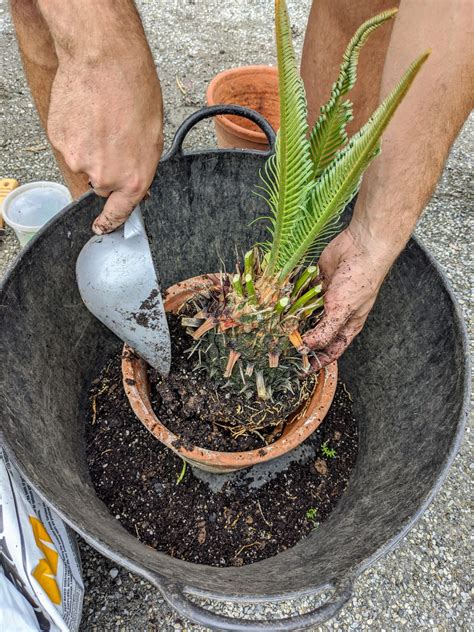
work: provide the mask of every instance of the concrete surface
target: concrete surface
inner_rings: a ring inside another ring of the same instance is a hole
[[[473,450],[468,429],[463,446],[440,493],[428,511],[399,548],[372,567],[357,582],[353,598],[338,616],[317,630],[473,630],[471,555]],[[249,0],[245,2],[189,0],[167,2],[140,0],[139,6],[162,79],[166,111],[166,136],[168,145],[172,133],[184,118],[203,104],[206,84],[215,73],[228,67],[252,63],[271,63],[275,61],[272,29],[273,7],[271,0]],[[454,146],[439,186],[416,231],[436,256],[447,273],[466,317],[470,316],[470,210],[472,218],[472,160],[474,116],[465,126]],[[197,631],[203,629],[186,622],[169,609],[155,589],[142,579],[118,568],[82,542],[81,546],[86,587],[82,631]],[[37,179],[61,179],[40,126],[24,80],[6,2],[0,0],[0,55],[2,70],[0,81],[0,177],[15,177],[22,183]],[[224,603],[218,606],[219,611],[244,617],[258,612],[261,616],[276,617],[311,608],[313,600],[306,598],[295,603],[261,606],[234,606]],[[309,2],[292,0],[289,4],[296,45],[301,48]],[[7,230],[0,242],[0,275],[19,249],[14,236]],[[191,147],[209,146],[214,143],[211,123],[204,123],[188,138]],[[184,95],[178,86],[177,78],[184,88]]]

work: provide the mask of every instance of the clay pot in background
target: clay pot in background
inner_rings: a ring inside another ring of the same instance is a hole
[[[279,127],[279,113],[278,72],[276,67],[261,65],[239,67],[224,71],[213,78],[208,87],[206,95],[208,105],[225,104],[236,104],[255,110],[264,116],[276,131]],[[221,115],[214,119],[218,145],[221,148],[242,148],[255,149],[264,151],[268,149],[268,142],[263,132],[252,122],[241,117],[230,115]]]

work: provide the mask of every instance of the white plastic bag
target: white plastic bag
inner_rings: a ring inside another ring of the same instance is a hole
[[[0,574],[0,631],[5,632],[41,631],[50,632],[77,632],[80,623],[83,595],[83,588],[78,551],[74,534],[66,524],[42,501],[21,476],[9,460],[4,450],[0,448],[0,557],[2,568]]]

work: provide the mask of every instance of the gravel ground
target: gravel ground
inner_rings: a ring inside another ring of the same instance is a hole
[[[472,444],[468,430],[463,446],[440,493],[428,511],[398,549],[377,563],[358,580],[352,600],[336,618],[317,630],[468,630],[474,628],[471,606],[470,539],[472,524],[470,482],[474,468]],[[228,67],[250,63],[274,63],[271,0],[250,0],[238,3],[227,0],[184,0],[165,3],[158,0],[140,0],[139,6],[162,79],[166,111],[166,136],[168,145],[174,130],[185,117],[203,104],[206,84],[215,73]],[[469,250],[469,212],[472,208],[472,149],[474,145],[474,117],[470,117],[456,142],[437,190],[416,232],[436,256],[447,273],[467,319],[470,315]],[[170,610],[154,588],[141,579],[116,566],[81,542],[86,590],[81,631],[105,630],[141,631],[204,630],[198,626],[186,623]],[[0,0],[0,52],[3,71],[0,78],[1,124],[0,177],[15,177],[23,183],[35,179],[61,179],[36,116],[22,73],[6,2]],[[234,606],[220,603],[219,611],[244,616],[258,611],[261,616],[275,617],[309,609],[315,602],[308,598],[275,606]],[[297,47],[302,45],[309,0],[289,2]],[[19,250],[14,236],[7,230],[0,243],[0,275]],[[206,122],[190,135],[189,142],[194,148],[214,144],[211,124]],[[185,94],[178,88],[177,79],[182,83]]]

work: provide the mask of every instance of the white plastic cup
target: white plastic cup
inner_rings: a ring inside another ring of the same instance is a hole
[[[25,184],[13,190],[5,197],[2,210],[5,223],[13,229],[21,245],[24,246],[40,229],[47,222],[72,201],[71,194],[65,186],[53,182],[39,181]]]

